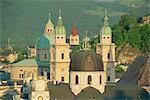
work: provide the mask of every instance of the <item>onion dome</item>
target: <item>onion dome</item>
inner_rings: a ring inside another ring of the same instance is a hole
[[[83,50],[85,49],[81,50],[74,55],[71,61],[70,66],[70,70],[73,71],[103,71],[104,69],[103,70],[102,56],[99,55],[94,52],[95,51],[89,50]]]
[[[50,34],[54,32],[54,26],[51,20],[50,16],[51,16],[49,12],[49,19],[46,25],[45,26],[44,33],[50,35],[52,35]]]
[[[72,35],[74,36],[78,35],[78,31],[76,27],[74,26],[73,25],[71,32]]]
[[[50,47],[50,43],[48,39],[46,38],[44,34],[42,34],[37,40],[35,45],[36,49],[49,49]]]
[[[48,16],[49,14],[49,19],[46,25],[47,26],[55,27],[54,26],[52,22],[50,16],[51,18],[51,14],[49,12]]]
[[[101,34],[106,35],[113,33],[112,32],[108,22],[107,11],[106,9],[105,11],[105,15],[104,19],[103,26],[101,29]]]
[[[64,26],[63,25],[61,13],[61,9],[59,9],[59,15],[58,20],[58,24],[55,29],[57,35],[58,34],[66,34],[66,30]]]

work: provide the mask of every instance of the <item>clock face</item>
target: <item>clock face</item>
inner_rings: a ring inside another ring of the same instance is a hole
[[[40,96],[39,95],[38,100],[43,100],[43,98],[44,97]]]

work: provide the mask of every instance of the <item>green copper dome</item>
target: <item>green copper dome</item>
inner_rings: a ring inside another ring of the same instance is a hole
[[[56,34],[66,34],[66,30],[64,26],[60,25],[56,26],[55,30]]]
[[[111,28],[108,26],[103,26],[101,29],[101,34],[108,35],[112,33]]]
[[[42,34],[37,40],[35,45],[36,49],[49,49],[50,47],[50,43],[48,39],[43,35],[45,34]]]
[[[107,14],[107,10],[105,10],[105,15],[103,25],[101,29],[101,34],[106,35],[108,35],[112,33],[112,31],[109,25],[108,20]]]
[[[58,34],[66,34],[66,30],[64,26],[63,25],[61,13],[61,9],[59,9],[59,15],[58,20],[58,24],[55,29],[57,35]]]

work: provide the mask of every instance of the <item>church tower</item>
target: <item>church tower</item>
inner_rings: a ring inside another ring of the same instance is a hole
[[[65,83],[69,83],[69,72],[70,56],[70,48],[69,43],[66,43],[66,30],[64,26],[63,27],[63,23],[61,13],[61,8],[59,11],[58,23],[55,29],[55,42],[53,48],[54,46],[54,52],[55,52],[53,64],[53,68],[51,69],[53,69],[51,73],[54,73],[51,75],[51,79],[55,81]]]
[[[71,30],[70,41],[70,45],[72,46],[79,45],[79,37],[77,29],[75,26],[74,24]]]
[[[104,71],[106,71],[107,77],[107,83],[114,83],[115,81],[115,46],[116,48],[115,43],[112,43],[112,32],[108,22],[107,11],[106,9],[105,11],[105,15],[103,25],[100,31],[100,42],[101,43],[97,44],[96,49],[97,54],[101,54],[102,55],[102,59],[104,67]]]
[[[54,42],[54,32],[55,34],[54,26],[51,20],[51,14],[49,12],[49,17],[48,21],[45,26],[44,33],[45,36],[47,37],[51,44],[50,43],[51,47]]]

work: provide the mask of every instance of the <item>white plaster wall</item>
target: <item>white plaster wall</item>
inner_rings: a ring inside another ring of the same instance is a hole
[[[55,43],[58,44],[65,44],[66,42],[66,34],[59,34],[57,35],[56,33],[55,38]]]
[[[41,96],[43,97],[43,100],[50,100],[49,91],[32,91],[32,96],[31,100],[38,100],[38,97]]]
[[[79,45],[79,36],[77,35],[75,36],[71,35],[70,38],[70,45]]]
[[[79,71],[71,71],[70,74],[70,87],[73,93],[76,95],[80,92],[81,92],[81,90],[89,86],[90,86],[100,91],[102,93],[104,92],[106,83],[106,73],[103,71],[86,72],[82,71],[83,72]],[[92,79],[92,84],[90,85],[88,83],[88,76],[91,75]],[[79,84],[75,84],[75,76],[78,75],[79,79]],[[100,74],[101,76],[101,80],[102,78],[101,82],[102,82],[100,85]]]

